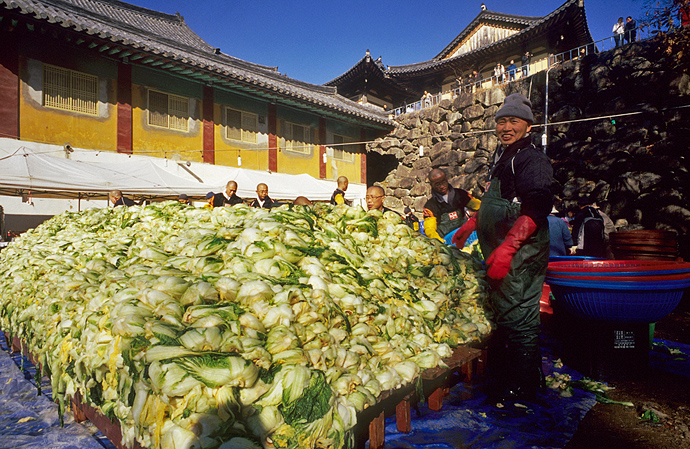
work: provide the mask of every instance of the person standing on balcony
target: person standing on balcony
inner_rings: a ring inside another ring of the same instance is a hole
[[[515,61],[511,59],[510,64],[507,68],[507,70],[509,74],[509,81],[514,81],[516,76],[517,67],[514,62]]]
[[[529,66],[531,58],[533,55],[528,51],[526,51],[524,55],[521,57],[522,69],[522,76],[523,78],[529,76]]]
[[[625,33],[625,39],[627,43],[631,43],[636,41],[636,23],[631,16],[628,16],[625,25],[624,29]]]
[[[494,73],[495,83],[500,85],[503,81],[503,75],[504,77],[505,70],[503,66],[499,61],[494,69]]]
[[[618,21],[614,25],[612,30],[615,43],[615,47],[619,47],[622,43],[622,38],[624,33],[625,27],[624,21],[623,17],[619,17]]]
[[[423,107],[426,108],[432,107],[431,106],[431,94],[427,93],[429,92],[425,90],[423,95],[422,98]]]
[[[473,76],[475,84],[475,88],[478,89],[481,87],[481,76],[476,70],[474,71],[473,72]]]

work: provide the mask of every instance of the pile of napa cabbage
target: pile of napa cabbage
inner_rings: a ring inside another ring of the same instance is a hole
[[[375,403],[381,392],[415,381],[422,369],[444,365],[454,346],[483,338],[492,328],[485,311],[486,289],[481,264],[470,256],[412,231],[395,213],[367,212],[358,207],[321,205],[267,210],[239,206],[209,210],[168,202],[142,207],[103,209],[61,214],[19,237],[0,254],[0,327],[25,341],[51,379],[54,397],[64,410],[65,398],[79,391],[84,400],[121,424],[124,443],[131,447],[135,439],[144,447],[183,448],[350,447],[358,412]]]

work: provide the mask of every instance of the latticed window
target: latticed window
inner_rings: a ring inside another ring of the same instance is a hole
[[[98,116],[98,77],[71,70],[45,64],[44,66],[43,87],[43,106],[92,115]]]
[[[347,142],[352,141],[344,136],[333,134],[334,145],[333,158],[340,161],[347,162],[354,162],[355,158],[356,147],[353,145],[347,145]]]
[[[148,90],[148,125],[183,131],[188,131],[189,121],[189,99],[185,97],[170,94],[166,94],[155,90]]]
[[[290,151],[305,154],[312,154],[314,137],[312,127],[285,122],[284,128],[285,148]]]
[[[240,141],[248,143],[257,143],[258,125],[258,116],[257,114],[226,108],[226,136],[228,139]]]

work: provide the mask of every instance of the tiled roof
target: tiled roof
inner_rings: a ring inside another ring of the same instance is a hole
[[[547,29],[557,19],[575,8],[580,9],[581,0],[569,0],[551,13],[542,17],[535,17],[515,16],[487,11],[483,11],[438,55],[430,60],[412,64],[396,66],[388,66],[388,75],[397,76],[432,71],[453,63],[460,59],[490,52],[494,49],[509,45],[514,42],[524,40],[529,36]],[[442,59],[460,43],[480,23],[489,19],[529,26],[506,38],[483,47],[478,48],[470,52],[447,59]],[[592,40],[585,20],[583,20],[583,38],[589,42]],[[584,8],[581,15],[584,16]]]
[[[182,16],[162,13],[115,0],[0,0],[0,6],[7,10],[46,24],[56,24],[107,46],[112,46],[113,58],[124,58],[127,54],[129,61],[144,64],[153,62],[158,66],[163,61],[174,67],[168,69],[184,75],[252,92],[259,96],[321,112],[360,123],[365,122],[388,128],[392,123],[385,114],[339,96],[335,87],[320,86],[292,79],[279,73],[276,67],[269,67],[249,62],[224,54],[207,43],[186,25]]]
[[[543,17],[533,17],[513,15],[485,10],[483,10],[463,31],[440,52],[433,60],[438,60],[442,59],[455,49],[455,47],[471,34],[481,23],[492,22],[497,22],[503,24],[516,26],[524,28],[536,25],[542,21]]]

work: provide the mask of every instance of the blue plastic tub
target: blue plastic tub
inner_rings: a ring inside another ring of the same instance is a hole
[[[551,278],[547,276],[546,281],[550,286],[555,299],[572,313],[580,317],[602,321],[612,322],[649,323],[655,322],[672,312],[681,300],[684,290],[690,286],[690,279],[671,281],[647,282],[611,282],[566,280],[558,278]]]
[[[603,260],[601,261],[574,261],[570,262],[560,261],[556,262],[552,261],[549,262],[547,274],[564,275],[575,276],[579,275],[594,276],[639,276],[662,275],[690,273],[690,264],[686,262],[664,261],[627,261]]]
[[[549,258],[549,262],[560,262],[577,261],[600,260],[607,260],[601,258],[585,256],[550,256]]]

